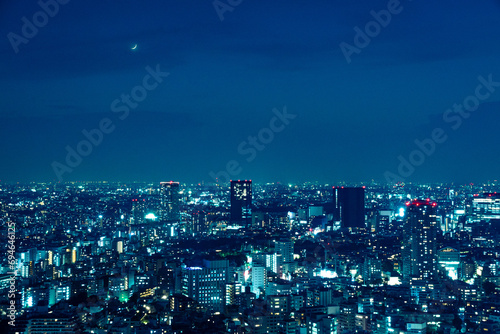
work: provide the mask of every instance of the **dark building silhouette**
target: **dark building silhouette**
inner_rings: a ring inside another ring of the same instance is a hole
[[[167,222],[180,222],[180,205],[179,182],[170,181],[170,182],[160,182],[161,188],[161,219]]]
[[[365,191],[364,187],[333,187],[334,220],[341,222],[341,227],[344,228],[356,229],[361,228],[366,228],[364,203],[365,197]]]
[[[250,226],[252,218],[251,210],[252,200],[252,180],[231,180],[231,194],[230,201],[231,207],[230,211],[231,215],[231,222],[237,223],[241,223],[247,226]]]

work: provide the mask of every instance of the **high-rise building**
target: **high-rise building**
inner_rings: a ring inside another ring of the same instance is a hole
[[[500,219],[500,193],[486,193],[482,194],[475,194],[471,201],[468,201],[467,209],[469,218],[469,222],[472,223],[483,221],[488,221],[492,219]]]
[[[338,321],[341,333],[345,331],[346,332],[354,332],[356,323],[356,319],[355,318],[357,306],[354,302],[347,302],[340,305],[340,312]]]
[[[275,242],[275,254],[277,255],[277,259],[281,262],[277,263],[278,269],[278,273],[286,275],[295,272],[294,259],[294,244],[293,240],[282,240]]]
[[[252,292],[259,298],[260,294],[265,292],[267,285],[267,269],[263,266],[254,266],[252,269]]]
[[[161,220],[168,222],[180,222],[180,205],[179,182],[170,181],[170,182],[160,182],[161,190]]]
[[[146,204],[146,200],[143,198],[132,198],[132,203],[131,216],[133,224],[140,224],[144,223],[147,208]]]
[[[412,279],[427,281],[434,280],[437,267],[437,258],[436,243],[437,233],[436,210],[437,203],[429,200],[414,200],[407,203],[408,209],[404,229],[403,247],[402,251],[403,259],[403,280],[408,282]]]
[[[197,235],[200,235],[207,232],[208,230],[208,223],[207,214],[205,211],[201,210],[201,211],[194,212],[192,215],[193,219],[193,233]]]
[[[250,226],[252,218],[251,208],[252,202],[252,180],[231,180],[231,190],[230,203],[231,207],[230,211],[231,215],[231,222],[244,224],[246,226]]]
[[[364,206],[365,200],[365,187],[333,187],[334,220],[340,221],[341,227],[344,228],[353,229],[366,228],[365,217],[365,210]]]
[[[266,297],[268,306],[269,314],[267,318],[267,333],[281,333],[279,330],[280,324],[290,313],[291,305],[290,301],[291,299],[289,295],[268,295]]]
[[[280,241],[276,241],[275,244],[275,252],[282,255],[283,257],[283,262],[293,262],[294,260],[293,253],[294,255],[294,242],[291,240],[282,240]]]
[[[223,311],[226,301],[226,288],[229,278],[228,260],[220,260],[212,261],[204,260],[204,267],[186,267],[182,269],[182,294],[187,297],[192,298],[212,311]]]

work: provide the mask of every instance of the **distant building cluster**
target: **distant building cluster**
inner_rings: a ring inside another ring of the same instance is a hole
[[[0,184],[0,224],[2,245],[9,245],[8,226],[15,226],[14,259],[11,264],[6,255],[0,262],[0,326],[8,328],[10,305],[16,304],[13,333],[121,333],[129,334],[200,333],[344,334],[349,333],[399,334],[442,333],[500,333],[500,195],[497,182],[481,185],[411,184],[384,185],[373,183],[350,185],[256,183],[249,180],[233,180],[228,184],[187,184],[171,181],[156,184],[134,183],[60,183]],[[16,293],[8,297],[13,285]]]

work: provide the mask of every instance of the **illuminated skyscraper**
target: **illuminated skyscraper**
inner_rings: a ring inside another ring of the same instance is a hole
[[[186,267],[182,268],[182,294],[187,297],[192,298],[212,311],[223,311],[226,301],[226,286],[229,280],[229,265],[228,260],[213,260],[215,261],[203,260],[204,264],[203,267]]]
[[[283,257],[283,262],[293,262],[294,260],[293,253],[294,255],[294,242],[291,240],[281,240],[275,242],[275,252],[282,255]]]
[[[437,203],[426,200],[414,200],[407,203],[408,208],[404,231],[403,248],[403,277],[404,281],[408,282],[413,279],[416,280],[429,281],[435,279],[437,266],[437,259],[436,242],[437,234],[436,211]]]
[[[161,190],[161,219],[167,222],[180,222],[180,201],[179,186],[179,182],[160,182]]]
[[[142,224],[144,221],[144,216],[145,218],[147,208],[145,199],[143,198],[133,198],[132,201],[132,208],[131,212],[132,216],[132,220],[133,224]]]
[[[231,207],[230,211],[231,215],[231,222],[237,223],[241,223],[247,226],[250,226],[252,217],[251,213],[252,197],[252,180],[231,180],[231,194],[230,201]]]
[[[333,199],[335,220],[340,222],[342,228],[356,229],[357,228],[366,228],[365,219],[365,211],[364,207],[365,197],[365,191],[364,187],[333,187]]]

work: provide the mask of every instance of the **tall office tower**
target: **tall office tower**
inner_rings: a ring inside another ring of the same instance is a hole
[[[161,190],[161,220],[168,222],[180,222],[180,205],[179,182],[171,182],[160,182]]]
[[[231,186],[230,203],[231,207],[230,211],[231,217],[231,222],[244,224],[248,227],[251,223],[252,217],[251,211],[252,199],[252,180],[231,180]]]
[[[365,217],[365,210],[364,206],[365,198],[365,191],[364,187],[333,187],[334,221],[340,221],[342,228],[355,229],[366,228]]]
[[[285,263],[293,262],[294,260],[293,253],[294,255],[294,242],[291,240],[283,240],[281,241],[276,241],[275,244],[275,252],[282,255],[283,261]]]
[[[145,219],[146,209],[146,203],[144,198],[133,198],[132,201],[132,208],[131,212],[132,216],[132,220],[133,224],[141,224],[143,223]]]
[[[182,268],[182,294],[187,297],[191,298],[203,305],[213,312],[222,312],[226,302],[226,288],[229,278],[229,273],[228,260],[222,260],[210,261],[204,260],[204,267],[188,267]]]
[[[197,235],[203,234],[204,233],[208,231],[208,223],[207,214],[205,211],[201,210],[201,211],[194,212],[192,215],[193,219],[193,233]]]
[[[436,278],[437,260],[436,242],[437,234],[436,211],[437,203],[427,200],[414,200],[407,203],[408,209],[404,229],[402,254],[403,256],[403,280],[407,282],[414,280],[429,281]]]

